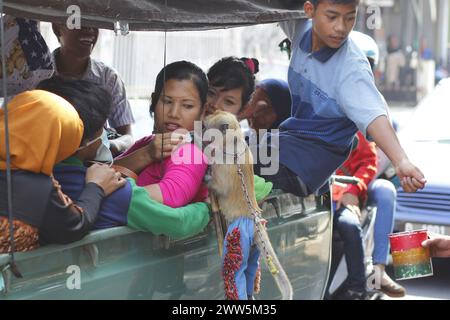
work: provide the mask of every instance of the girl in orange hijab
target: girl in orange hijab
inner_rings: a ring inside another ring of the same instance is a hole
[[[65,243],[81,239],[91,228],[105,193],[100,179],[87,178],[82,197],[75,203],[62,193],[59,185],[52,175],[54,165],[72,155],[80,146],[83,134],[83,124],[73,106],[61,97],[46,91],[35,90],[23,92],[14,97],[8,104],[9,133],[12,176],[13,221],[15,251],[25,251],[35,248],[41,243]],[[0,108],[0,253],[10,252],[11,248],[7,208],[6,159],[4,110]],[[103,175],[104,181],[118,178],[113,170],[99,165],[94,167],[98,175]]]

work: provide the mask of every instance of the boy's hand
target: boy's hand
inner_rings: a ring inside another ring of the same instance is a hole
[[[402,187],[405,192],[411,193],[415,192],[419,189],[423,189],[425,187],[426,181],[422,172],[407,159],[404,159],[395,167],[396,173],[401,182]]]
[[[446,236],[437,235],[433,235],[431,239],[427,240],[422,243],[422,246],[430,249],[430,252],[433,257],[450,257],[450,237]]]

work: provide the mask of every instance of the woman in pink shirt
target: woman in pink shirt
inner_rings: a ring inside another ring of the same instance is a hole
[[[145,187],[151,197],[157,201],[174,208],[184,206],[193,202],[205,201],[207,195],[207,189],[203,182],[203,178],[207,169],[207,162],[206,158],[200,149],[192,143],[186,143],[185,137],[189,132],[194,130],[194,122],[203,119],[208,89],[208,82],[205,73],[195,64],[185,61],[180,61],[169,64],[161,70],[157,77],[150,107],[150,111],[154,118],[154,134],[139,140],[114,162],[138,173],[137,185]]]

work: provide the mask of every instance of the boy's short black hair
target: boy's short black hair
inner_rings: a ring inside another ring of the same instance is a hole
[[[104,125],[111,111],[112,105],[112,99],[111,95],[106,89],[99,85],[85,80],[65,80],[56,76],[38,83],[37,89],[49,91],[67,100],[75,108],[84,124],[84,129],[82,141],[85,142],[93,139],[95,135]]]
[[[322,2],[327,1],[331,2],[333,4],[342,4],[346,5],[349,4],[353,4],[356,6],[358,6],[360,4],[360,0],[308,0],[316,7]]]

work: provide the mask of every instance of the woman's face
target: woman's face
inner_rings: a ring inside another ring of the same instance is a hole
[[[263,129],[271,129],[272,124],[277,120],[277,115],[273,109],[272,103],[265,90],[259,87],[257,87],[252,96],[247,108],[251,112],[247,117],[248,122],[250,127],[256,130]]]
[[[202,108],[200,96],[196,86],[191,80],[178,80],[172,79],[167,81],[166,81],[164,90],[162,91],[156,106],[155,109],[155,126],[156,132],[161,133],[171,132],[176,130],[183,129],[190,131],[194,130],[194,121],[203,119]]]
[[[243,87],[239,88],[227,90],[225,90],[221,87],[210,86],[208,91],[207,102],[207,114],[212,114],[215,110],[220,110],[232,113],[232,114],[237,115],[242,107],[242,101]]]

